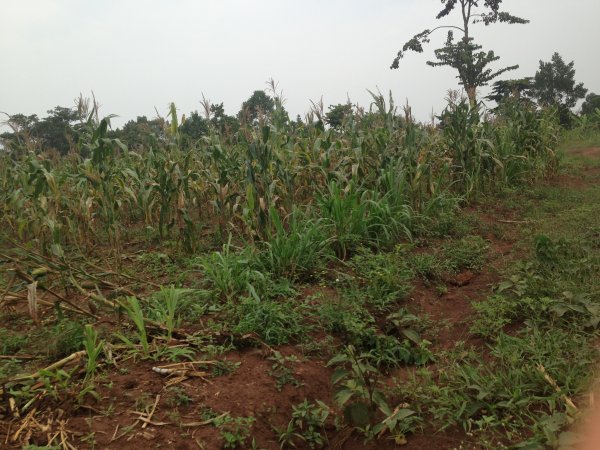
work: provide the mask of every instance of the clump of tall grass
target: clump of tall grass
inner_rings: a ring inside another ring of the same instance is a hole
[[[261,253],[259,259],[263,267],[274,276],[287,278],[292,280],[309,278],[323,268],[331,256],[328,234],[324,219],[311,219],[307,214],[301,213],[299,209],[294,209],[287,218],[287,228],[275,209],[271,208],[270,215],[273,225],[273,230],[269,231]]]

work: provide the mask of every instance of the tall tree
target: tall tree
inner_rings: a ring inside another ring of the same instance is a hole
[[[32,132],[41,140],[41,144],[44,149],[55,149],[62,154],[67,154],[73,143],[77,141],[77,132],[73,129],[72,124],[78,120],[79,116],[76,109],[58,106],[53,109],[48,111],[49,116],[37,122]]]
[[[526,78],[519,79],[499,80],[492,84],[492,91],[486,98],[486,99],[500,104],[508,99],[510,99],[526,103],[531,103],[531,91],[533,84],[533,77],[524,77]]]
[[[131,149],[135,149],[139,150],[148,146],[152,146],[155,140],[164,140],[164,125],[162,120],[158,118],[150,120],[145,116],[138,116],[135,121],[130,119],[121,129],[108,132],[108,137],[118,139],[125,143]]]
[[[567,64],[559,53],[555,52],[550,62],[540,61],[539,69],[535,74],[532,92],[541,107],[558,107],[561,123],[568,126],[571,122],[571,109],[576,106],[578,100],[585,97],[587,90],[582,83],[576,83],[575,78],[575,70],[573,61]]]
[[[19,113],[20,114],[8,115],[7,113],[7,119],[1,123],[10,128],[11,132],[3,132],[0,136],[6,149],[10,151],[15,152],[21,149],[34,149],[36,146],[36,140],[33,132],[39,121],[36,114],[27,116]]]
[[[446,41],[444,46],[435,50],[436,61],[428,61],[427,64],[434,67],[443,66],[449,66],[458,71],[457,77],[467,93],[471,106],[475,106],[477,102],[477,88],[486,85],[492,80],[507,71],[515,69],[519,66],[510,66],[495,71],[488,67],[493,62],[500,58],[491,51],[481,51],[482,47],[474,43],[470,28],[472,24],[481,23],[487,26],[495,23],[524,24],[530,21],[501,10],[501,0],[443,0],[444,8],[437,14],[436,19],[441,19],[450,15],[453,11],[457,10],[461,13],[462,21],[457,25],[443,25],[422,31],[406,42],[393,61],[391,66],[392,70],[399,68],[399,63],[407,51],[423,52],[423,44],[430,42],[431,35],[436,31],[442,29],[449,29]],[[459,31],[463,37],[459,41],[454,41],[454,31]]]
[[[330,105],[329,110],[325,115],[325,122],[333,128],[337,129],[341,128],[345,120],[353,114],[353,106],[349,103],[344,104]]]
[[[275,105],[274,100],[263,90],[256,90],[242,105],[239,115],[240,119],[246,118],[251,123],[255,122],[262,114],[264,116],[269,115],[273,112]]]
[[[188,118],[183,121],[180,127],[180,131],[187,139],[196,140],[200,139],[203,136],[208,134],[209,124],[208,126],[208,121],[201,117],[197,111],[193,111]]]
[[[224,106],[223,102],[219,104],[211,104],[209,107],[209,111],[211,116],[210,120],[214,127],[218,130],[223,134],[231,134],[237,132],[240,126],[238,119],[236,117],[227,115],[224,110]]]

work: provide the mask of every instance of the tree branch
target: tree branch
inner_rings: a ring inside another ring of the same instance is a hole
[[[410,50],[419,53],[423,53],[423,43],[428,43],[430,35],[439,29],[456,29],[464,33],[466,31],[458,26],[448,25],[442,25],[430,30],[427,29],[420,33],[416,35],[410,40],[404,44],[403,48],[398,53],[396,57],[393,61],[389,69],[397,69],[399,66],[399,61],[403,58],[406,51]]]

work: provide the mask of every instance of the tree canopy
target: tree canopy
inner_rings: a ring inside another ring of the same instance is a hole
[[[353,108],[351,103],[344,104],[330,105],[329,110],[325,115],[325,121],[330,127],[335,128],[341,128],[345,120],[353,114]]]
[[[255,122],[261,115],[264,116],[270,115],[273,111],[275,106],[274,100],[269,96],[268,96],[264,90],[257,90],[244,102],[243,102],[241,110],[239,114],[240,120],[246,119],[251,123]]]
[[[533,77],[526,77],[519,79],[499,80],[493,83],[492,87],[492,91],[486,98],[487,100],[496,102],[498,105],[509,99],[527,103],[531,103],[531,91],[533,83]]]
[[[400,61],[408,51],[423,53],[423,44],[430,42],[431,34],[440,29],[449,29],[446,41],[444,46],[435,50],[436,61],[428,61],[427,64],[434,67],[447,66],[454,68],[458,73],[457,77],[467,93],[471,106],[477,103],[477,88],[486,85],[504,72],[519,68],[515,65],[496,70],[487,67],[500,58],[492,51],[482,51],[482,47],[475,43],[470,31],[470,26],[477,23],[482,23],[487,26],[495,23],[524,24],[530,21],[501,10],[501,0],[442,0],[444,7],[435,18],[441,19],[450,15],[453,11],[457,10],[461,13],[462,21],[457,25],[444,25],[422,31],[405,43],[392,62],[391,69],[399,68]],[[458,31],[463,35],[460,40],[454,41],[454,31]]]
[[[194,111],[184,120],[180,126],[180,133],[187,138],[194,140],[200,139],[203,136],[208,134],[209,126],[209,122],[205,119],[196,111]]]
[[[558,107],[561,123],[566,124],[570,124],[570,109],[576,106],[577,101],[585,97],[587,90],[582,83],[575,82],[575,75],[574,60],[567,64],[559,53],[555,52],[552,57],[550,62],[539,61],[539,69],[535,74],[532,91],[540,106],[547,107]]]
[[[600,110],[600,95],[593,93],[587,94],[587,97],[582,105],[581,112],[583,115],[587,115],[594,114],[596,110]]]
[[[209,109],[211,117],[210,121],[217,130],[223,134],[227,134],[235,132],[239,129],[240,125],[239,121],[236,117],[227,115],[224,110],[224,106],[223,102],[219,104],[212,104]]]
[[[70,108],[58,106],[53,109],[48,111],[48,116],[40,120],[36,115],[31,115],[27,116],[22,114],[8,115],[8,119],[3,122],[13,131],[3,133],[1,137],[8,148],[24,145],[31,149],[36,148],[53,149],[62,154],[66,154],[77,140],[78,132],[72,125],[78,120],[78,113],[74,108]]]

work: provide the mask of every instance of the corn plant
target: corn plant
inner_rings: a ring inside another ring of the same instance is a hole
[[[89,183],[99,209],[103,226],[117,255],[120,251],[120,236],[119,207],[121,203],[119,196],[119,188],[123,188],[122,174],[116,164],[117,148],[126,153],[127,147],[117,139],[111,139],[107,137],[110,117],[104,118],[96,127],[91,113],[86,126],[86,137],[82,145],[82,150],[89,154],[90,158],[83,163],[80,168],[81,174]]]
[[[104,341],[98,341],[98,334],[91,325],[86,325],[84,329],[84,340],[83,342],[87,357],[85,381],[88,382],[92,382],[97,369],[98,359],[103,350]]]
[[[555,172],[558,160],[555,152],[559,131],[553,111],[537,111],[515,103],[497,111],[493,118],[454,99],[442,115],[439,129],[415,123],[407,106],[402,117],[392,100],[375,93],[369,111],[357,109],[340,128],[325,128],[323,108],[317,105],[304,122],[289,122],[285,117],[282,98],[273,82],[270,86],[277,98],[275,114],[255,124],[247,124],[235,133],[218,123],[208,102],[205,106],[210,125],[208,135],[196,141],[184,139],[175,104],[170,105],[168,120],[148,132],[132,151],[109,131],[110,116],[99,121],[94,108],[78,127],[77,152],[61,157],[37,153],[38,148],[18,139],[11,143],[11,153],[0,154],[0,210],[10,237],[35,245],[46,254],[59,246],[93,254],[97,242],[106,236],[115,256],[119,255],[122,242],[143,228],[147,242],[155,239],[156,230],[160,240],[178,241],[188,253],[197,251],[202,231],[212,236],[216,245],[222,244],[230,233],[270,251],[299,233],[293,231],[296,214],[309,217],[316,208],[323,221],[315,227],[325,230],[330,246],[337,257],[346,258],[359,246],[386,246],[411,237],[427,217],[446,214],[444,208],[454,208],[449,199],[468,199],[503,184],[527,183]],[[278,272],[278,276],[298,276],[293,264]],[[285,234],[276,231],[281,221]],[[580,128],[592,129],[587,120]]]
[[[180,326],[181,319],[181,312],[187,307],[190,302],[190,296],[194,291],[190,289],[176,288],[173,285],[162,289],[153,296],[153,300],[150,307],[153,319],[164,326],[167,332],[167,337],[169,340],[172,338],[173,330]]]
[[[320,213],[327,225],[331,226],[332,234],[332,246],[337,256],[342,259],[346,258],[351,251],[365,241],[368,235],[368,228],[365,220],[367,213],[368,206],[366,202],[361,201],[361,197],[357,189],[352,186],[346,191],[342,189],[337,182],[333,181],[328,184],[326,192],[320,196],[318,200]]]
[[[127,314],[130,319],[134,324],[136,329],[136,336],[144,357],[148,357],[150,353],[150,345],[147,334],[143,312],[136,297],[127,297],[126,303],[124,307]],[[133,343],[130,339],[119,333],[117,333],[117,337],[122,340],[125,344],[133,350],[137,350],[137,345]]]
[[[230,300],[237,296],[250,291],[263,292],[266,288],[267,280],[264,274],[257,270],[255,256],[250,248],[246,248],[239,252],[235,252],[231,242],[231,235],[228,242],[222,246],[222,250],[200,258],[199,264],[203,271],[209,286],[217,297],[223,301]]]

